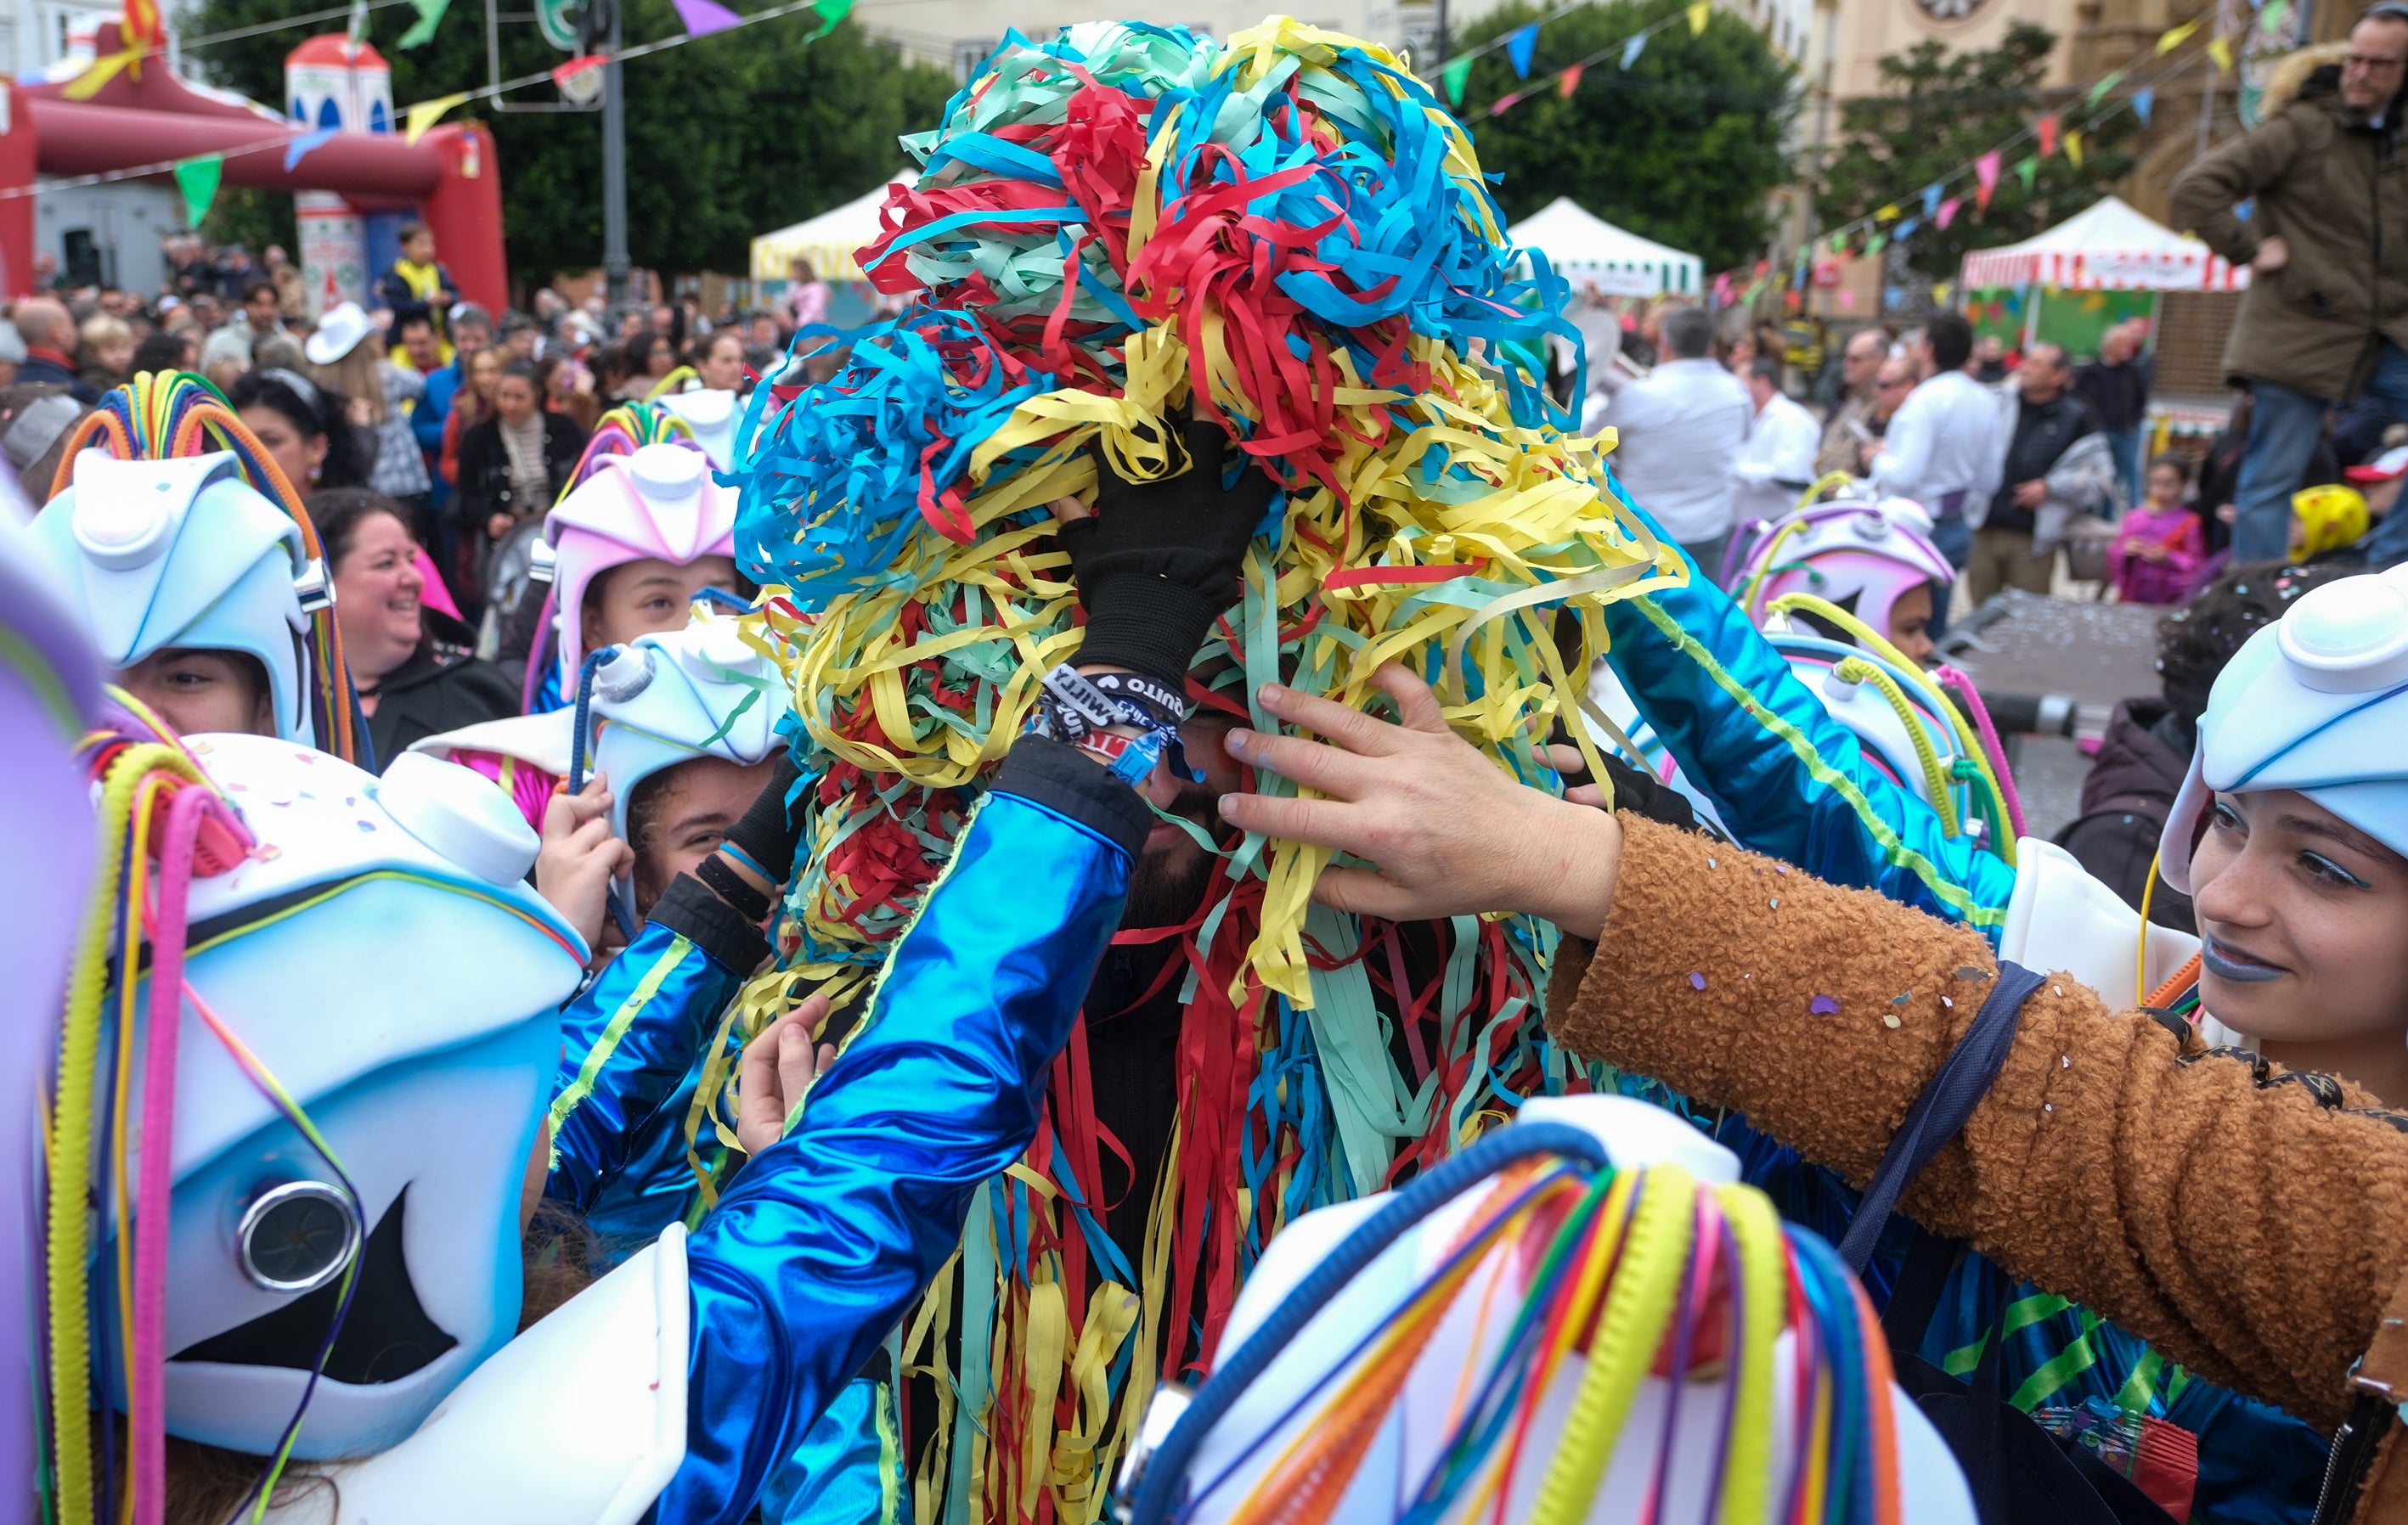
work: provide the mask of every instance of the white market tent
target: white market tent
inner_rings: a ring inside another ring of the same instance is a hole
[[[755,280],[785,280],[795,257],[807,258],[821,279],[836,284],[867,279],[855,260],[856,251],[881,235],[879,212],[893,184],[911,185],[918,172],[906,168],[861,197],[794,225],[754,237],[751,244],[751,278]]]
[[[2083,291],[2236,291],[2247,285],[2248,270],[2232,266],[2197,238],[2175,233],[2110,194],[2079,214],[2024,242],[1967,254],[1962,268],[1962,286],[1968,290],[2034,285]]]
[[[1552,269],[1579,288],[1588,283],[1606,295],[1642,296],[1698,292],[1702,284],[1702,262],[1698,257],[1650,240],[1604,221],[1568,197],[1558,197],[1545,207],[1513,225],[1508,233],[1515,247],[1540,250]]]

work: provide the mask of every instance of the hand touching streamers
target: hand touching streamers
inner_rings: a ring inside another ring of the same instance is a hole
[[[757,1156],[781,1139],[812,1082],[835,1062],[837,1050],[833,1044],[814,1045],[812,1039],[829,1013],[827,998],[816,995],[805,1001],[758,1033],[744,1048],[738,1086],[738,1142],[747,1155]]]
[[[1541,916],[1579,935],[1595,937],[1610,906],[1622,832],[1611,815],[1522,786],[1448,728],[1432,690],[1395,663],[1379,668],[1374,682],[1396,701],[1403,724],[1389,723],[1340,704],[1268,684],[1258,691],[1262,708],[1282,720],[1328,737],[1331,745],[1238,729],[1226,737],[1231,755],[1302,785],[1320,798],[1231,793],[1221,800],[1222,816],[1244,830],[1321,846],[1368,861],[1371,867],[1331,866],[1321,875],[1312,898],[1334,908],[1403,921],[1502,910]]]

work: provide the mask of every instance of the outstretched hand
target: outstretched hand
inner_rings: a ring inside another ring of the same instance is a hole
[[[738,1082],[738,1140],[747,1156],[757,1156],[783,1137],[789,1119],[814,1080],[835,1062],[837,1049],[833,1044],[814,1045],[813,1035],[828,1015],[829,1002],[817,994],[797,1005],[748,1043],[742,1053]]]
[[[1402,921],[1501,910],[1538,915],[1583,936],[1597,936],[1610,906],[1623,835],[1613,817],[1521,785],[1448,728],[1434,693],[1419,679],[1392,663],[1379,669],[1374,681],[1396,701],[1403,724],[1391,723],[1333,702],[1268,684],[1260,692],[1261,706],[1283,720],[1328,738],[1328,742],[1233,730],[1226,742],[1232,756],[1317,791],[1318,800],[1235,793],[1221,797],[1221,815],[1240,829],[1331,848],[1369,861],[1374,868],[1330,866],[1314,888],[1314,899],[1336,909]]]

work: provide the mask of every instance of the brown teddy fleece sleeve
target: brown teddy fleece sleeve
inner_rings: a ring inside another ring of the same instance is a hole
[[[2301,1085],[2259,1086],[2249,1063],[2195,1052],[2145,1014],[2111,1014],[2098,994],[2057,973],[2027,1003],[2005,1066],[1960,1137],[1942,1149],[1903,1195],[1900,1210],[1938,1233],[1965,1239],[2015,1276],[2091,1306],[2208,1377],[2331,1429],[2347,1415],[2350,1365],[2366,1349],[2408,1266],[2408,1136],[2374,1118],[2320,1108]],[[1637,818],[1622,817],[1626,846],[1611,913],[1595,949],[1567,937],[1554,977],[1549,1026],[1570,1049],[1664,1081],[1699,1103],[1737,1109],[1760,1129],[1862,1186],[1914,1100],[1980,1008],[1998,964],[1983,937],[1866,891],[1831,887],[1767,859]]]

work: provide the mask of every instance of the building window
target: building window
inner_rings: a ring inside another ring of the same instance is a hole
[[[996,39],[956,40],[953,45],[952,53],[953,70],[957,81],[967,81],[998,45]]]

